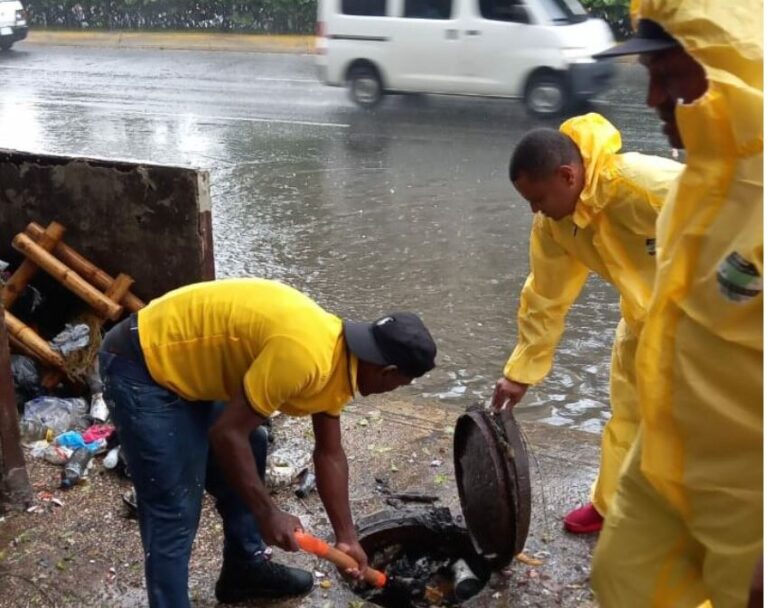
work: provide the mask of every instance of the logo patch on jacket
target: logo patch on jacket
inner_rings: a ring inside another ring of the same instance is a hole
[[[647,254],[651,256],[656,256],[656,238],[650,238],[645,240],[645,246]]]
[[[736,252],[732,252],[721,263],[718,270],[718,282],[721,293],[730,300],[734,302],[744,302],[759,295],[763,289],[762,279],[756,267]]]

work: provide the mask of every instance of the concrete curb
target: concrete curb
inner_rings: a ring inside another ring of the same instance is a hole
[[[151,48],[177,50],[234,51],[241,52],[310,54],[314,52],[315,40],[314,36],[298,35],[262,35],[185,32],[162,33],[156,32],[112,32],[31,30],[25,42],[38,45],[95,47],[110,48]]]

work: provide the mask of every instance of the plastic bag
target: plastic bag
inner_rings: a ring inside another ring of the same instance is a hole
[[[43,439],[44,440],[38,440],[32,443],[27,445],[31,450],[30,455],[34,458],[43,458],[46,450],[50,445],[48,441]]]
[[[11,368],[13,380],[18,387],[28,391],[40,391],[40,379],[37,365],[33,359],[22,355],[11,355]]]
[[[88,404],[84,399],[78,398],[65,399],[49,396],[41,396],[27,402],[24,407],[23,419],[36,421],[53,430],[54,434],[58,435],[72,429],[88,412]]]
[[[51,444],[44,451],[42,455],[43,459],[52,464],[59,465],[63,465],[67,463],[73,454],[73,450],[69,448],[62,446]]]
[[[19,295],[14,304],[14,314],[27,322],[35,318],[36,311],[42,306],[45,301],[40,291],[32,285],[27,285]]]
[[[11,370],[17,402],[21,404],[39,395],[42,391],[40,384],[40,378],[37,365],[31,358],[21,355],[11,355]]]
[[[115,427],[108,424],[94,424],[82,433],[82,438],[87,444],[101,439],[108,440],[115,432]]]
[[[90,412],[89,415],[92,420],[97,423],[103,423],[107,421],[109,417],[109,410],[103,397],[103,393],[97,393],[92,395],[91,400]]]
[[[86,381],[88,388],[92,395],[103,393],[103,382],[100,373],[98,362],[98,357],[96,357],[87,372]]]
[[[290,486],[295,478],[301,471],[307,467],[311,459],[311,453],[301,446],[290,446],[278,449],[273,452],[267,457],[266,478],[267,486],[271,488]]]
[[[78,350],[85,348],[90,343],[90,330],[87,324],[82,323],[77,325],[65,324],[65,329],[52,339],[50,345],[55,351],[59,352],[62,356],[66,356]]]
[[[107,440],[103,437],[96,438],[91,440],[86,440],[78,431],[68,431],[55,438],[54,443],[59,446],[65,447],[74,450],[85,448],[92,454],[99,453],[106,450]]]

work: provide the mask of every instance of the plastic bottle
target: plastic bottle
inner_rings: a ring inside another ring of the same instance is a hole
[[[482,589],[483,584],[471,569],[465,560],[461,559],[455,562],[451,567],[454,579],[454,592],[457,600],[461,602],[466,600],[477,594]]]
[[[103,423],[109,418],[109,411],[101,393],[92,394],[90,410],[90,416],[93,421]]]
[[[20,433],[22,441],[28,442],[32,442],[40,440],[44,440],[51,442],[53,438],[53,431],[45,425],[38,421],[25,419],[20,421]]]
[[[118,446],[109,451],[105,457],[103,461],[103,466],[107,469],[113,469],[117,466],[119,458],[120,452],[120,447]]]
[[[84,475],[92,456],[91,452],[86,448],[77,448],[65,466],[61,478],[61,488],[66,490],[74,486]]]

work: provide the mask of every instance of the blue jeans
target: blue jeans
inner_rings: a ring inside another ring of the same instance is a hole
[[[125,357],[102,351],[99,355],[105,398],[118,432],[136,492],[141,536],[145,557],[145,574],[150,605],[154,608],[188,608],[188,567],[192,544],[198,527],[204,487],[216,500],[216,507],[223,520],[224,538],[224,556],[225,560],[258,561],[265,547],[256,520],[239,495],[223,478],[208,445],[208,431],[225,406],[221,402],[189,402],[154,382],[143,366]],[[264,478],[268,436],[262,427],[251,434],[251,443],[259,474]]]

